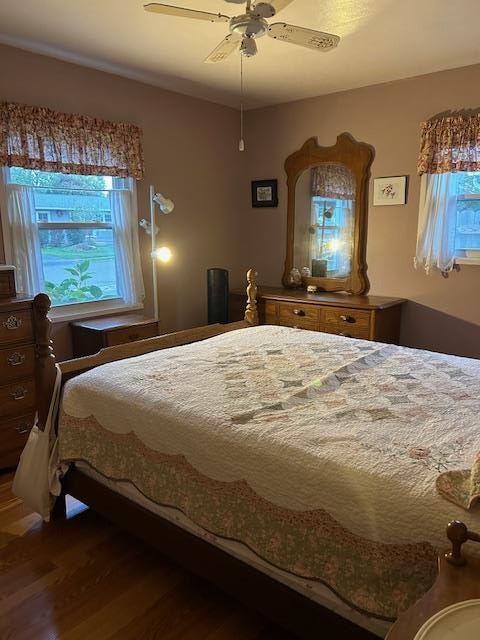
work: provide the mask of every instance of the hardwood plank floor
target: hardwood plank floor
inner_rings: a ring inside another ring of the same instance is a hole
[[[269,624],[258,615],[246,609],[203,581],[187,573],[135,538],[121,531],[74,500],[69,503],[69,519],[46,525],[11,494],[12,473],[0,474],[0,640],[294,640],[291,635]]]

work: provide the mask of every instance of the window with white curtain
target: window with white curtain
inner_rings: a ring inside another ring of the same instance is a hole
[[[480,264],[480,172],[468,172],[464,171],[422,175],[416,264],[425,268],[428,273],[433,268],[437,268],[445,274],[453,269],[456,264]]]
[[[428,273],[437,268],[445,276],[460,263],[480,264],[480,109],[440,114],[422,123],[420,147],[417,167],[421,180],[421,190],[417,244],[415,263],[417,267],[423,268]]]
[[[7,260],[16,266],[17,290],[32,295],[44,291],[51,297],[55,317],[77,317],[120,309],[142,307],[144,294],[138,241],[135,179],[129,178],[57,173],[12,167],[3,169],[2,223],[6,248]]]

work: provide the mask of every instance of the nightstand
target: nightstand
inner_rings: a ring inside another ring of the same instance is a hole
[[[96,353],[103,348],[137,341],[159,335],[158,322],[152,319],[147,319],[143,316],[136,314],[128,314],[118,316],[87,319],[70,323],[72,335],[73,356],[76,358]]]
[[[461,545],[469,539],[480,541],[480,535],[468,531],[463,523],[455,521],[447,526],[447,534],[452,543],[453,552],[439,557],[439,572],[436,582],[428,592],[409,609],[400,616],[387,635],[386,640],[413,640],[422,626],[438,612],[450,606],[467,600],[480,599],[480,559],[466,558],[461,554]],[[478,624],[480,638],[480,618]]]

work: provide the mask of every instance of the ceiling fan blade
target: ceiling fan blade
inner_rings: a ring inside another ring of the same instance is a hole
[[[144,5],[144,9],[147,11],[164,15],[168,15],[178,17],[182,17],[213,22],[228,22],[230,18],[219,13],[218,14],[179,7],[157,3],[149,3]]]
[[[204,62],[209,63],[214,63],[221,62],[237,50],[241,42],[241,38],[240,38],[235,34],[229,34],[209,55]]]
[[[266,0],[275,10],[275,15],[285,8],[293,2],[293,0]]]
[[[340,40],[339,36],[284,23],[274,23],[269,26],[268,35],[275,39],[287,42],[315,50],[326,52],[336,47]]]

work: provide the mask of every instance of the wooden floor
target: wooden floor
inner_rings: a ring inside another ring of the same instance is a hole
[[[294,640],[291,635],[269,624],[256,614],[247,610],[207,584],[182,570],[136,539],[120,531],[78,503],[70,503],[68,520],[46,525],[11,494],[12,473],[0,475],[0,640],[154,640]]]

